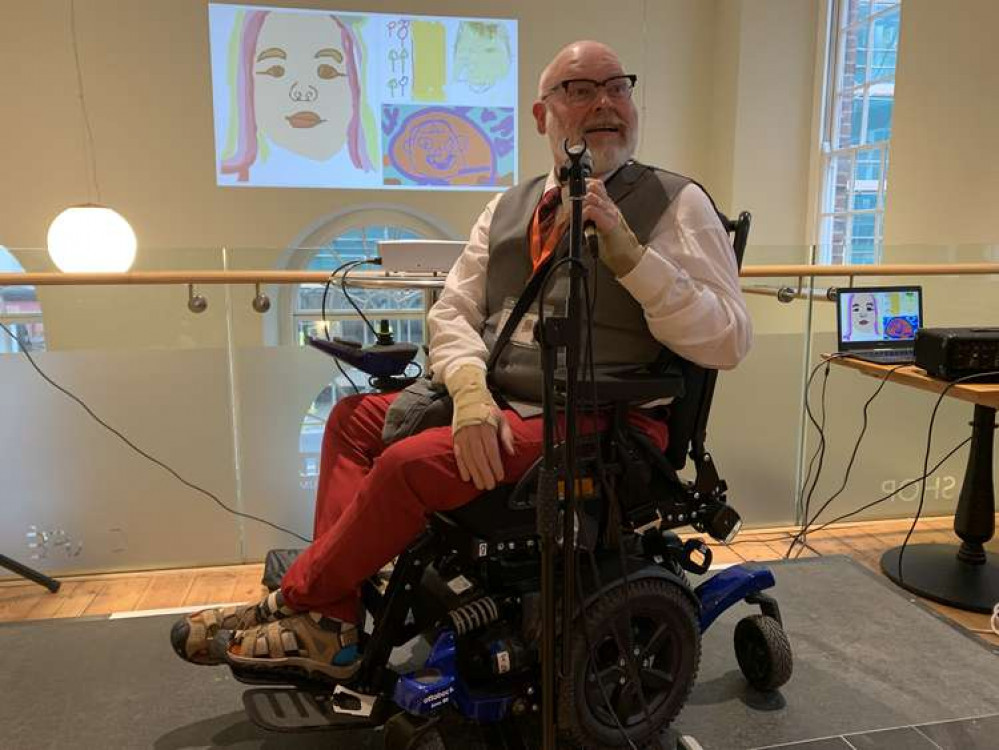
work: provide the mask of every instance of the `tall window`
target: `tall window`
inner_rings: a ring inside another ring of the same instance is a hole
[[[45,343],[41,308],[34,286],[0,286],[0,320],[30,351],[45,350]],[[0,272],[11,273],[23,272],[21,265],[6,248],[0,245]],[[0,353],[15,353],[21,351],[21,345],[0,329]]]
[[[820,217],[820,263],[868,264],[880,262],[883,243],[883,225],[898,43],[901,0],[833,0],[823,140],[823,175]]]
[[[324,337],[324,327],[328,328],[330,338],[337,337],[362,342],[365,346],[374,343],[374,335],[357,313],[338,285],[331,286],[326,295],[324,324],[323,319],[323,304],[324,284],[304,284],[299,287],[294,310],[296,338],[303,346],[307,336]],[[317,479],[321,442],[325,423],[334,404],[341,398],[354,392],[370,390],[366,374],[348,366],[338,371],[331,358],[331,369],[335,374],[330,383],[321,390],[303,418],[299,450],[301,455],[300,482],[303,487],[314,488]],[[387,320],[396,341],[424,344],[424,298],[421,290],[348,289],[350,297],[377,328],[381,320]],[[307,266],[308,270],[332,271],[346,261],[377,256],[377,242],[381,240],[421,238],[420,234],[410,229],[385,225],[371,225],[349,230],[336,237],[315,255]],[[360,266],[356,270],[374,267]]]

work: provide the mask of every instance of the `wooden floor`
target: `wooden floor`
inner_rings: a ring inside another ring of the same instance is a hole
[[[96,575],[63,578],[61,590],[55,594],[19,578],[0,581],[0,622],[81,617],[105,614],[255,600],[264,592],[260,584],[263,564]],[[808,536],[809,549],[802,551],[802,556],[845,554],[881,575],[878,563],[882,552],[902,543],[912,521],[898,520],[839,525]],[[743,532],[731,546],[712,546],[715,563],[774,560],[785,556],[793,529],[769,529]],[[934,518],[922,520],[909,543],[930,542],[954,543],[951,518]],[[938,611],[968,630],[989,630],[989,615],[966,612],[928,602]],[[999,636],[983,633],[978,636],[999,646]],[[994,539],[986,548],[999,555],[999,540]]]

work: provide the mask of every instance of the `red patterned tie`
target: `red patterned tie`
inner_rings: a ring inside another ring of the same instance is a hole
[[[544,193],[537,207],[534,220],[532,224],[531,251],[533,265],[535,270],[559,242],[560,237],[554,235],[553,230],[556,225],[556,219],[561,201],[561,187],[556,185]]]

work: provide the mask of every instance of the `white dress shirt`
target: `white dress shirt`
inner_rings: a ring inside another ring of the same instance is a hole
[[[634,269],[618,280],[641,306],[651,334],[675,353],[701,366],[717,369],[732,369],[745,357],[751,345],[752,326],[740,288],[738,270],[729,236],[722,226],[707,195],[692,182],[682,189],[652,230],[645,254]],[[448,275],[442,293],[428,314],[430,339],[429,365],[436,383],[460,365],[471,363],[485,368],[489,353],[480,335],[486,318],[486,284],[490,224],[501,193],[490,201],[472,228],[467,245]],[[557,184],[553,171],[546,181],[545,190]]]

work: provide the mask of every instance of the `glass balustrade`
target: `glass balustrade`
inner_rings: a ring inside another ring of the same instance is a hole
[[[385,319],[397,340],[426,343],[425,312],[435,285],[340,285],[305,284],[157,284],[0,286],[0,321],[19,337],[17,343],[0,330],[0,465],[4,489],[0,512],[0,552],[53,575],[259,561],[269,548],[301,546],[310,537],[324,422],[337,399],[371,388],[365,376],[307,345],[308,337],[336,336],[371,344],[374,334],[350,303],[352,299],[377,328]],[[924,290],[924,321],[929,326],[993,325],[999,318],[997,275],[825,276],[753,277],[761,266],[809,264],[819,251],[811,247],[749,247],[743,284],[755,331],[753,350],[737,370],[720,373],[708,431],[708,447],[729,487],[729,497],[750,527],[792,524],[832,499],[818,521],[830,520],[880,499],[922,473],[930,418],[938,396],[889,382],[869,406],[864,430],[864,407],[881,383],[835,364],[826,378],[820,355],[836,350],[835,306],[827,290],[849,286],[920,284]],[[330,270],[343,259],[326,249],[202,248],[143,250],[133,271],[215,271]],[[997,263],[999,251],[993,246],[885,247],[885,264]],[[926,483],[923,514],[952,514],[960,490],[967,453],[965,444]],[[937,412],[928,466],[968,438],[971,404],[946,398]],[[922,489],[917,483],[857,515],[859,519],[912,516]],[[44,251],[13,249],[8,253],[28,272],[53,270]],[[30,353],[41,370],[148,457],[99,424],[80,404],[44,380],[21,351]],[[807,383],[811,415],[824,426],[824,442],[804,410]],[[221,506],[281,526],[285,531],[225,511]]]

